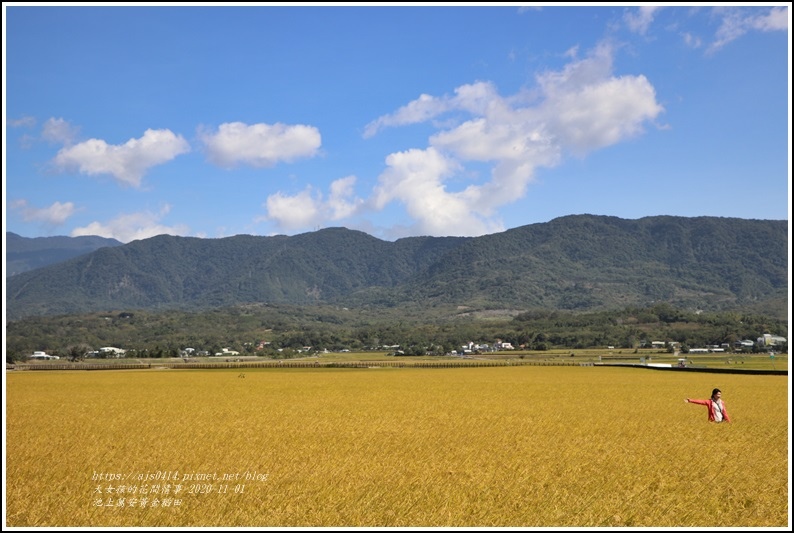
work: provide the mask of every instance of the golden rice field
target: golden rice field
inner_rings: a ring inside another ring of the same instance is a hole
[[[631,368],[513,366],[488,368],[413,368],[331,369],[32,371],[7,373],[6,526],[256,527],[368,526],[529,527],[631,526],[636,527],[789,527],[788,377],[668,372]],[[708,424],[706,407],[683,402],[686,397],[707,398],[714,387],[721,387],[733,424]]]

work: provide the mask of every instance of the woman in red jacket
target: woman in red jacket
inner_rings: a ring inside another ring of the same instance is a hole
[[[688,398],[684,402],[705,405],[708,407],[708,420],[714,422],[730,422],[730,418],[726,410],[725,405],[721,398],[721,392],[719,388],[713,389],[711,398],[707,400],[692,399]]]

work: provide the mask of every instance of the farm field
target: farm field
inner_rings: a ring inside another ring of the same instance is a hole
[[[328,368],[178,369],[16,372],[6,373],[6,526],[101,527],[407,527],[575,527],[618,526],[651,527],[785,527],[789,525],[788,376],[664,372],[614,367],[511,366],[486,368]],[[685,403],[683,398],[706,398],[714,387],[721,388],[733,424],[709,424],[705,407]]]
[[[688,368],[752,371],[775,371],[784,372],[788,370],[788,353],[778,354],[772,357],[767,354],[747,354],[735,353],[677,355],[657,350],[624,350],[582,349],[584,350],[504,351],[463,357],[451,356],[393,356],[383,351],[355,352],[333,352],[297,357],[278,359],[246,355],[230,357],[156,358],[117,358],[109,359],[87,358],[80,362],[72,363],[64,359],[53,361],[39,361],[29,360],[17,363],[16,367],[20,369],[43,367],[78,368],[87,365],[117,366],[121,365],[170,366],[189,364],[209,365],[230,363],[240,367],[261,363],[309,363],[326,366],[342,363],[385,362],[391,365],[413,366],[417,363],[466,364],[477,361],[504,362],[523,364],[552,364],[579,365],[583,363],[620,364],[666,364],[677,366],[679,357],[686,358]]]

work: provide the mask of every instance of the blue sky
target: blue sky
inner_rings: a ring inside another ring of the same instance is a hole
[[[578,213],[635,219],[653,215],[706,216],[783,220],[790,219],[790,11],[786,2],[757,7],[698,5],[659,8],[603,5],[520,8],[516,5],[487,6],[217,6],[213,4],[87,7],[4,4],[4,229],[27,237],[98,235],[127,242],[164,233],[212,238],[243,234],[296,234],[336,225],[357,229],[386,240],[415,235],[478,236]]]

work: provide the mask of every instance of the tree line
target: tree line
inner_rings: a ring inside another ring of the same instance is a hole
[[[622,349],[635,349],[655,341],[677,343],[682,349],[727,344],[732,348],[741,340],[754,340],[766,333],[788,338],[787,321],[753,313],[687,311],[668,304],[581,313],[540,309],[490,315],[485,308],[479,313],[442,308],[426,309],[413,308],[381,310],[315,306],[258,305],[238,306],[198,312],[174,311],[121,311],[26,318],[6,325],[6,354],[8,362],[25,359],[36,350],[76,360],[102,347],[111,346],[127,350],[127,357],[180,357],[186,348],[212,355],[226,348],[248,355],[287,357],[301,353],[307,346],[313,351],[362,351],[382,349],[386,346],[399,346],[404,355],[441,355],[459,350],[467,342],[492,344],[498,340],[526,350],[581,349],[611,346]]]

